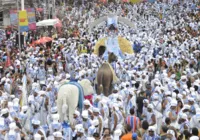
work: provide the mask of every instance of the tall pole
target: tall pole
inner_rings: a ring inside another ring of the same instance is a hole
[[[18,39],[19,53],[21,57],[21,35],[20,31],[19,18],[19,0],[17,0],[17,4],[18,18]]]
[[[50,2],[51,1],[47,0],[48,6],[48,19],[50,19],[50,15],[51,11]]]
[[[24,0],[21,0],[21,9],[24,10]]]

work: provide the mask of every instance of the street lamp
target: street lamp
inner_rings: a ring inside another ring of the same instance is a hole
[[[19,18],[19,14],[20,10],[19,5],[19,0],[17,0],[17,4],[18,18],[18,39],[19,49],[19,53],[21,57],[21,35],[20,31]],[[21,10],[24,10],[24,0],[21,0]]]

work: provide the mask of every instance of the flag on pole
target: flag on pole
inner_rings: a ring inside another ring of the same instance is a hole
[[[22,79],[22,84],[23,82],[22,89],[22,97],[20,101],[20,106],[23,107],[21,106],[27,105],[27,77],[25,74]]]

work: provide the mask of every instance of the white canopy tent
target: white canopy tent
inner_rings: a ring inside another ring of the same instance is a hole
[[[58,23],[58,20],[56,19],[46,19],[48,20],[43,20],[36,23],[36,26],[53,26]]]

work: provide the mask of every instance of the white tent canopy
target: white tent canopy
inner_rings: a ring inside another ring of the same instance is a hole
[[[58,23],[58,20],[56,19],[46,19],[48,20],[43,20],[36,23],[36,26],[53,26]]]

